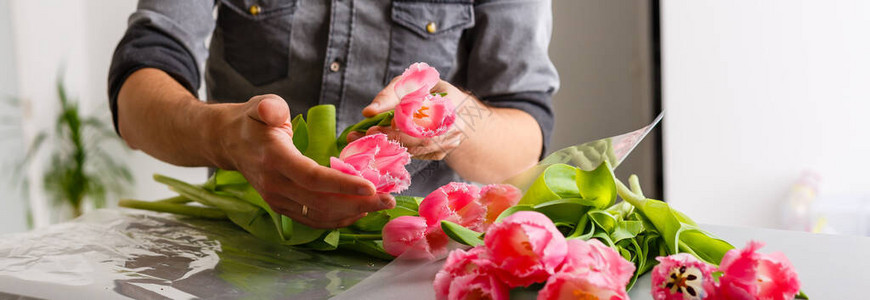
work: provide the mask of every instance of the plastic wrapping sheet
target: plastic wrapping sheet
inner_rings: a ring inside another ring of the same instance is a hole
[[[0,295],[0,299],[12,295],[47,298],[80,299],[104,299],[121,298],[156,299],[212,298],[216,299],[269,298],[322,299],[339,294],[383,267],[387,262],[350,252],[319,252],[272,244],[259,240],[228,222],[197,219],[144,211],[120,209],[104,209],[89,213],[76,220],[25,233],[0,236]]]
[[[337,300],[400,299],[435,299],[435,294],[432,285],[436,275],[446,260],[446,254],[430,261],[418,260],[402,255],[382,269],[345,293],[333,298]],[[526,190],[547,166],[560,163],[568,164],[587,170],[592,170],[607,159],[615,169],[643,139],[662,119],[664,113],[660,113],[650,124],[634,131],[616,136],[593,141],[561,149],[549,155],[535,166],[505,182]],[[511,293],[511,299],[536,299],[536,292],[531,289],[513,289]],[[649,286],[649,280],[646,276],[639,279],[637,285]],[[453,242],[449,248],[455,249],[461,246]]]

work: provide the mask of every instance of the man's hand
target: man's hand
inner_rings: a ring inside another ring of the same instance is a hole
[[[263,95],[254,97],[244,104],[230,104],[236,107],[221,110],[218,132],[219,148],[221,160],[216,163],[221,168],[240,171],[263,198],[275,211],[313,228],[334,228],[348,226],[369,212],[392,208],[396,201],[388,194],[376,194],[374,185],[361,177],[348,175],[333,169],[321,166],[298,151],[293,144],[289,108],[283,99],[275,95]],[[307,214],[303,214],[303,205],[308,207]]]
[[[348,133],[348,142],[353,141],[363,136],[378,133],[387,134],[389,138],[400,142],[414,158],[426,160],[441,160],[458,147],[466,136],[463,132],[464,122],[457,120],[447,132],[437,137],[425,138],[415,138],[400,131],[396,126],[394,120],[392,126],[373,126],[364,134],[357,132]],[[370,105],[363,109],[362,113],[366,117],[371,117],[383,112],[392,110],[399,104],[400,100],[395,93],[394,86],[399,77],[395,77],[388,86],[378,93]],[[447,93],[446,97],[458,108],[464,105],[472,104],[482,106],[475,98],[445,81],[441,80],[430,92],[437,93]]]

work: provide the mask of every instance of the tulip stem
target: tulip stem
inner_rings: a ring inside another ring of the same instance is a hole
[[[160,201],[144,201],[128,199],[121,199],[118,203],[119,207],[124,207],[176,214],[211,219],[226,219],[227,217],[223,211],[214,208],[188,205],[175,203],[172,202],[173,199],[169,199]]]
[[[365,240],[378,240],[382,239],[382,234],[355,234],[341,233],[340,235],[340,239],[346,239]]]
[[[632,206],[640,208],[646,200],[643,194],[639,195],[630,189],[618,179],[615,180],[618,195],[625,201],[630,203]],[[639,187],[636,191],[640,192]],[[634,176],[636,182],[637,181],[636,176]],[[631,176],[630,178],[630,185],[631,183]],[[636,187],[640,185],[635,184]]]

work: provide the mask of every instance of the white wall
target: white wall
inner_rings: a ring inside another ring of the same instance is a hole
[[[840,194],[857,195],[870,193],[870,180],[866,174],[870,164],[870,117],[870,39],[867,31],[870,25],[870,2],[857,0],[827,1],[749,1],[684,0],[680,1],[662,1],[664,106],[667,111],[665,126],[665,160],[666,198],[675,206],[701,222],[708,223],[761,226],[774,226],[782,208],[780,202],[803,169],[816,170],[822,177],[821,195]]]
[[[56,77],[61,66],[65,66],[65,80],[69,95],[81,101],[84,113],[101,115],[110,122],[107,101],[107,74],[113,50],[125,31],[127,17],[135,10],[136,0],[9,0],[16,58],[17,95],[28,101],[28,112],[24,116],[24,137],[31,140],[39,131],[50,127],[58,110],[55,88]],[[137,181],[128,197],[142,199],[155,199],[173,195],[166,188],[153,182],[151,175],[157,172],[193,182],[205,181],[205,168],[180,168],[161,163],[139,152],[125,152],[119,146],[116,151],[125,158]],[[39,171],[46,167],[44,157],[31,166],[30,180],[35,183],[31,188],[30,199],[37,227],[52,222],[50,202],[41,191]],[[0,222],[0,228],[23,228],[18,224],[3,226],[7,222],[4,217]]]
[[[5,192],[0,195],[0,233],[20,231],[26,229],[26,201],[20,197],[20,191],[15,181],[13,170],[25,152],[19,146],[22,142],[22,134],[20,128],[20,116],[14,105],[7,102],[17,94],[16,66],[10,15],[10,9],[8,1],[0,1],[0,67],[0,89],[0,148],[3,154],[0,158],[0,166],[4,171],[0,176],[0,191]]]

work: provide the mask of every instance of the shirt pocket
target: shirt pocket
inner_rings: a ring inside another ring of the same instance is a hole
[[[221,0],[221,4],[218,9],[217,26],[223,41],[223,57],[231,67],[255,86],[261,86],[283,78],[287,77],[289,66],[289,52],[293,15],[296,8],[297,0],[255,0]]]
[[[474,26],[475,22],[472,1],[445,1],[441,0],[428,2],[420,1],[409,2],[405,1],[393,1],[391,14],[392,20],[388,75],[385,79],[385,84],[394,77],[400,75],[412,62],[425,62],[436,69],[444,76],[452,70],[455,61],[460,39],[464,30]]]

